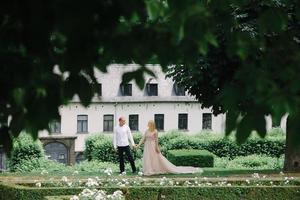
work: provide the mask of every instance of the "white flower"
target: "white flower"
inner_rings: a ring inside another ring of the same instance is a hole
[[[99,186],[99,185],[96,180],[92,179],[93,178],[88,178],[88,180],[85,185],[88,187],[92,187]]]
[[[139,177],[140,176],[143,176],[143,172],[139,171],[141,172],[138,172]]]
[[[111,176],[113,172],[111,168],[108,168],[104,170],[104,173],[109,176]]]
[[[227,186],[231,186],[231,183],[228,183]]]
[[[68,182],[68,178],[65,176],[63,176],[61,180],[63,182]]]
[[[72,175],[77,175],[79,172],[78,171],[74,171]]]
[[[36,185],[36,187],[41,187],[41,182],[38,182],[34,185]]]
[[[283,177],[284,174],[281,170],[280,175],[282,175]]]
[[[95,200],[106,200],[106,192],[102,190],[98,190],[96,194],[95,193],[96,197],[95,195]]]
[[[251,180],[247,179],[245,180],[247,184],[250,184],[250,181]]]
[[[41,171],[41,175],[48,174],[48,171],[44,169]]]
[[[86,197],[92,197],[97,191],[96,190],[92,190],[85,188],[79,195],[79,196]]]
[[[260,177],[258,173],[253,173],[252,176],[254,178],[259,179]]]
[[[69,199],[71,200],[80,200],[78,196],[74,195],[74,196]]]
[[[165,199],[165,195],[161,195],[161,198],[164,199]]]

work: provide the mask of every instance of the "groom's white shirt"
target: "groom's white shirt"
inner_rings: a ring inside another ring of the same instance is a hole
[[[130,128],[125,123],[123,126],[119,126],[119,125],[114,128],[113,139],[113,143],[115,150],[118,147],[122,147],[130,145],[128,140],[130,140],[131,144],[134,145],[135,145]]]

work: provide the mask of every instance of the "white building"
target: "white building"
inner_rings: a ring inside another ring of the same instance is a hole
[[[85,138],[93,134],[112,134],[113,128],[118,122],[119,116],[124,116],[133,132],[143,132],[146,130],[148,121],[152,119],[156,121],[157,127],[160,132],[166,132],[172,130],[180,130],[189,133],[197,133],[204,129],[208,129],[218,133],[224,132],[225,126],[225,115],[214,116],[209,108],[202,109],[200,103],[194,98],[190,96],[180,87],[176,86],[172,80],[166,77],[159,66],[147,66],[156,74],[156,78],[149,76],[145,76],[146,84],[144,89],[140,90],[134,81],[127,84],[121,85],[123,73],[137,69],[138,65],[110,65],[106,74],[95,69],[95,75],[99,83],[99,88],[101,95],[94,97],[91,104],[86,108],[81,105],[78,97],[74,97],[73,101],[69,105],[60,107],[61,122],[52,123],[50,135],[47,131],[40,132],[39,137],[44,142],[46,153],[53,159],[66,163],[74,163],[75,159],[80,159],[84,148]]]
[[[183,89],[179,87],[170,79],[165,77],[165,74],[161,70],[160,66],[147,66],[156,74],[156,78],[145,76],[146,86],[142,91],[138,88],[134,81],[127,84],[121,85],[122,77],[123,73],[135,70],[139,67],[135,65],[110,65],[107,73],[102,73],[96,69],[95,74],[99,83],[99,88],[101,95],[94,97],[91,104],[86,108],[81,105],[78,97],[74,97],[73,101],[68,105],[60,108],[61,121],[52,124],[50,134],[46,131],[42,131],[39,136],[49,157],[64,163],[73,163],[77,160],[82,159],[82,153],[84,150],[85,139],[92,134],[112,134],[113,128],[118,122],[120,115],[125,117],[133,133],[138,131],[143,132],[146,130],[148,121],[152,119],[156,121],[158,132],[166,132],[172,130],[178,130],[188,133],[196,133],[205,129],[209,129],[216,133],[222,133],[225,129],[225,115],[221,114],[217,116],[212,115],[211,109],[207,108],[203,109],[196,99],[188,95]],[[270,119],[267,119],[267,128],[273,127],[270,123]]]

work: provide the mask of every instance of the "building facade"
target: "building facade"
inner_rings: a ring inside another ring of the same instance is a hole
[[[60,113],[61,119],[50,124],[50,133],[47,131],[41,131],[39,137],[44,144],[46,155],[50,158],[66,164],[72,164],[82,159],[84,149],[85,139],[92,134],[112,134],[114,125],[117,125],[119,116],[124,116],[133,133],[146,131],[148,120],[155,120],[159,132],[162,133],[173,130],[178,130],[189,134],[201,132],[203,130],[210,130],[216,133],[223,133],[225,129],[225,115],[214,116],[210,108],[201,108],[201,104],[193,97],[187,94],[182,87],[177,86],[170,78],[166,78],[160,67],[153,65],[146,66],[155,73],[157,77],[145,76],[146,85],[144,89],[140,90],[137,86],[134,81],[126,84],[122,84],[122,74],[135,70],[139,67],[135,65],[110,65],[106,74],[95,69],[95,75],[99,84],[99,95],[94,97],[91,104],[87,107],[83,107],[80,103],[79,99],[76,95],[73,100],[69,105],[60,107]],[[272,127],[269,122],[267,126]]]
[[[155,73],[157,77],[145,76],[146,85],[144,89],[140,90],[134,81],[130,82],[126,84],[122,84],[122,75],[127,72],[133,71],[137,69],[138,65],[110,65],[106,74],[95,69],[95,75],[99,84],[99,95],[94,97],[91,104],[87,107],[83,107],[80,103],[79,99],[76,95],[69,105],[59,107],[61,119],[50,124],[50,132],[44,131],[39,132],[39,138],[43,142],[46,154],[49,158],[64,163],[71,164],[82,159],[84,149],[85,139],[92,134],[112,134],[114,125],[117,125],[119,116],[124,116],[133,133],[146,131],[148,120],[155,120],[159,132],[162,133],[172,130],[179,130],[187,133],[187,134],[200,132],[205,129],[218,133],[224,132],[225,126],[225,115],[214,116],[209,108],[202,108],[196,99],[187,94],[184,89],[178,86],[170,79],[165,77],[165,74],[161,70],[160,66],[146,66]]]

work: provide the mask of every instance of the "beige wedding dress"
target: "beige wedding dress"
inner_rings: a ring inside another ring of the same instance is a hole
[[[176,166],[167,160],[160,152],[158,154],[156,151],[156,141],[158,140],[158,136],[157,132],[152,133],[148,131],[147,130],[144,136],[144,142],[143,163],[143,174],[146,175],[162,174],[171,173],[190,173],[201,172],[202,169],[194,167],[181,167]]]

